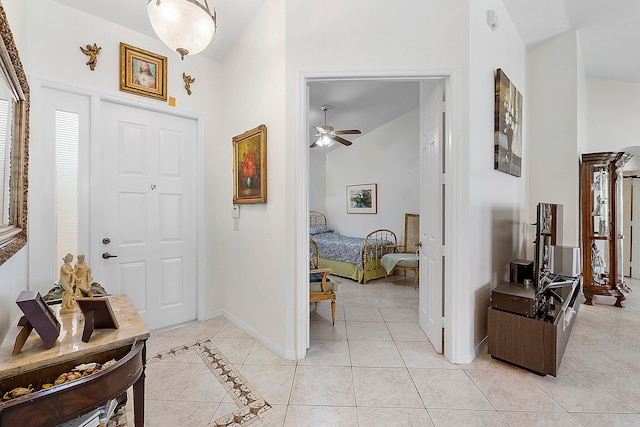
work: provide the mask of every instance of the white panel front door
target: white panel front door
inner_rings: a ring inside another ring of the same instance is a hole
[[[95,239],[96,252],[107,258],[100,257],[103,285],[110,292],[120,292],[128,295],[150,329],[156,329],[196,319],[196,237],[195,184],[196,120],[105,102],[100,104],[99,163],[95,169],[96,194],[99,202],[93,204],[99,209],[98,235]]]
[[[419,323],[436,351],[442,354],[443,278],[443,241],[442,237],[443,229],[442,209],[443,205],[442,153],[441,132],[442,126],[443,84],[425,81],[420,83],[420,136],[420,192],[421,196],[420,207],[420,235],[422,247],[420,253]]]

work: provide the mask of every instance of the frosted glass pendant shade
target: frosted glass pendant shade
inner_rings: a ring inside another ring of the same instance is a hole
[[[182,57],[199,53],[207,47],[211,41],[216,30],[215,13],[212,15],[205,0],[203,4],[196,0],[149,0],[147,8],[150,21],[155,32],[162,42],[170,48],[178,52]]]

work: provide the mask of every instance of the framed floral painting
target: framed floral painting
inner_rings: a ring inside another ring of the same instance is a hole
[[[363,185],[350,185],[346,187],[347,213],[373,214],[377,213],[377,184],[365,184]]]
[[[261,125],[240,135],[233,137],[233,151],[234,155],[233,166],[234,183],[233,204],[255,204],[266,203],[267,199],[267,170],[266,155],[267,131],[265,125]]]
[[[167,58],[165,57],[124,43],[120,43],[120,90],[126,92],[166,101],[167,99]]]
[[[519,177],[521,176],[522,156],[522,114],[523,100],[522,96],[515,86],[501,69],[497,69],[495,79],[495,100],[494,123],[494,169]]]

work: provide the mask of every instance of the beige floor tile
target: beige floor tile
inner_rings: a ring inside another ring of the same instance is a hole
[[[295,371],[295,366],[280,366],[258,365],[244,365],[240,370],[241,375],[250,383],[250,389],[257,391],[261,397],[271,404],[288,404],[290,395]],[[251,378],[250,382],[248,378]]]
[[[394,341],[358,341],[350,340],[349,345],[352,366],[371,367],[405,367],[404,363]]]
[[[640,375],[628,372],[584,372],[583,375],[618,399],[637,411],[640,412]]]
[[[410,322],[386,322],[389,330],[391,334],[394,341],[428,341],[426,336],[424,332],[418,323]]]
[[[347,334],[348,340],[392,340],[391,335],[385,323],[383,322],[370,322],[348,321],[346,324]]]
[[[433,425],[426,409],[396,408],[363,407],[358,406],[357,410],[359,425],[363,427],[368,426],[391,426],[414,427],[431,427]]]
[[[288,405],[272,405],[272,409],[267,412],[259,419],[250,425],[252,427],[282,427],[284,424]]]
[[[407,297],[407,296],[383,295],[378,295],[375,297],[375,301],[378,307],[383,308],[409,308],[417,311],[419,305],[418,300],[418,295],[416,289],[416,294],[412,296]]]
[[[409,372],[424,403],[427,409],[461,409],[484,410],[492,410],[493,408],[489,402],[475,385],[469,378],[463,370],[416,369],[412,367]]]
[[[269,364],[274,365],[278,365],[295,366],[298,362],[295,360],[291,360],[285,359],[276,354],[257,341],[250,351],[246,359],[245,360],[244,364],[250,364],[265,365]]]
[[[532,377],[539,387],[567,411],[572,412],[619,413],[624,413],[633,412],[633,409],[618,399],[602,388],[590,381],[580,373],[568,369],[558,372],[557,377]]]
[[[323,406],[307,406],[289,405],[286,415],[284,426],[289,427],[358,427],[358,422],[357,415],[355,407]]]
[[[187,401],[183,402],[176,401],[169,405],[164,401],[147,401],[145,407],[145,426],[162,427],[190,426],[197,427],[207,425],[212,419],[212,417],[220,403],[212,403]]]
[[[181,370],[179,374],[158,397],[157,400],[170,401],[212,402],[221,402],[227,393],[226,389],[221,385],[205,364],[190,364]]]
[[[497,411],[490,410],[483,411],[475,410],[445,409],[429,409],[428,412],[433,422],[436,427],[458,427],[462,426],[489,427],[508,426]]]
[[[578,427],[582,425],[570,414],[565,412],[505,412],[499,411],[505,421],[511,426],[544,427],[570,427],[574,426]]]
[[[628,369],[618,364],[603,354],[600,346],[592,345],[583,345],[576,341],[571,340],[565,351],[562,361],[562,365],[578,372],[630,372]]]
[[[583,427],[601,427],[605,426],[626,427],[635,427],[640,426],[640,414],[636,413],[632,414],[587,413],[586,413],[571,413],[572,416],[580,422]]]
[[[304,359],[298,361],[298,366],[307,366],[311,365],[320,366],[351,366],[351,361],[348,343],[346,340],[310,340],[310,346]]]
[[[357,406],[405,408],[424,408],[423,403],[406,368],[365,368],[353,367],[353,378],[355,390],[356,402]]]
[[[319,321],[310,320],[310,339],[315,340],[323,340],[327,339],[340,340],[344,340],[347,338],[346,331],[346,322],[343,320],[337,320],[334,326],[327,319],[323,319]]]
[[[436,353],[430,342],[422,342],[424,341],[414,342],[396,341],[396,345],[406,366],[410,368],[430,368],[453,369],[460,369],[460,367],[447,361],[442,354]]]
[[[348,321],[365,321],[380,322],[384,320],[378,308],[358,307],[349,307],[345,309],[345,319]]]
[[[212,341],[216,347],[220,349],[220,350],[230,363],[236,366],[242,366],[256,342],[254,339],[249,339],[230,337],[215,337]]]
[[[253,339],[253,337],[249,334],[239,327],[235,325],[230,322],[228,322],[219,330],[215,336],[216,338],[231,337],[236,338]]]
[[[386,323],[387,322],[418,322],[418,313],[416,309],[406,308],[379,308]]]
[[[466,371],[467,374],[482,393],[498,411],[529,411],[552,412],[563,412],[563,408],[541,391],[534,381],[530,381],[532,374],[522,371],[505,371],[496,376],[496,370],[490,369],[486,370],[476,369]]]
[[[180,374],[189,364],[187,363],[179,363],[159,362],[157,363],[147,364],[145,371],[146,376],[145,383],[145,399],[157,399]]]
[[[290,405],[322,405],[345,406],[355,406],[355,397],[353,385],[353,380],[351,367],[297,366],[290,399]]]
[[[369,294],[361,295],[355,294],[348,294],[348,293],[342,296],[342,301],[345,306],[354,307],[377,307],[376,300]]]

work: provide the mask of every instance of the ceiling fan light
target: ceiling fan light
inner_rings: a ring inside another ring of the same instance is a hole
[[[171,49],[177,51],[183,57],[188,54],[193,55],[201,52],[209,45],[216,30],[215,12],[211,14],[206,0],[203,5],[199,0],[148,0],[147,11],[152,26],[159,39]]]
[[[327,135],[323,135],[320,139],[319,145],[322,146],[326,147],[330,147],[335,142]]]

